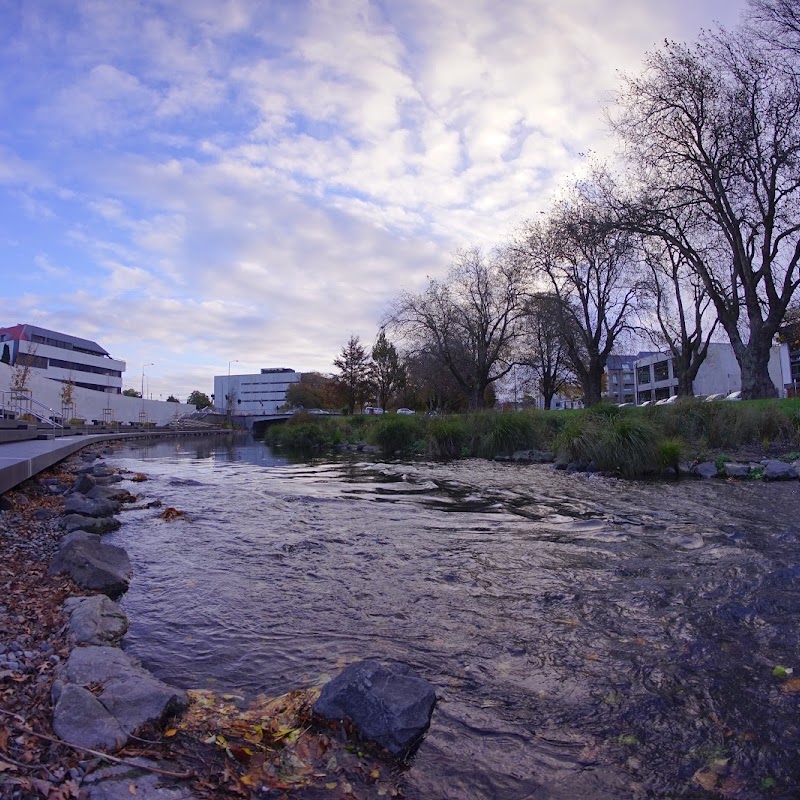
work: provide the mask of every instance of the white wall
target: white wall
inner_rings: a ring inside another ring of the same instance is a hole
[[[195,405],[172,403],[128,397],[124,395],[107,393],[74,387],[73,392],[76,417],[85,419],[89,423],[93,420],[104,421],[104,409],[110,408],[112,421],[127,423],[139,423],[142,411],[146,416],[146,421],[163,424],[175,418],[196,411]],[[61,413],[61,391],[64,384],[38,375],[31,371],[29,381],[33,399],[49,407],[60,417]],[[6,364],[0,363],[0,391],[9,391],[14,369]]]

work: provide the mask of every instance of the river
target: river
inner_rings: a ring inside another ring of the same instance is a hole
[[[134,490],[186,512],[189,521],[161,522],[155,510],[124,512],[122,528],[107,539],[128,549],[136,574],[121,603],[132,621],[124,646],[160,678],[177,685],[272,695],[319,682],[354,660],[369,657],[406,661],[436,686],[439,699],[430,730],[404,780],[407,798],[470,800],[653,798],[800,798],[800,682],[789,673],[773,675],[776,665],[800,671],[800,485],[720,481],[641,482],[557,472],[549,466],[502,464],[478,460],[390,462],[357,458],[288,459],[253,440],[243,444],[205,439],[129,445],[108,461],[151,477]]]

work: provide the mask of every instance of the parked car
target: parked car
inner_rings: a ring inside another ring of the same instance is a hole
[[[400,408],[395,411],[396,414],[407,415],[414,415],[415,411],[411,409],[407,408]]]
[[[724,399],[726,394],[720,393],[716,393],[710,395],[706,397],[704,402],[712,402]]]
[[[647,400],[649,401],[645,401],[639,404],[639,407],[645,407],[651,405],[653,401]]]
[[[724,399],[727,401],[741,401],[741,391],[734,391],[727,395]]]
[[[363,414],[374,415],[379,415],[385,413],[383,409],[379,407],[365,406],[362,411]]]

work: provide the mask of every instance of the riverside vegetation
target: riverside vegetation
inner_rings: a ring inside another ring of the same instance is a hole
[[[585,410],[546,412],[531,409],[517,412],[477,412],[460,415],[438,416],[358,415],[338,417],[318,417],[300,412],[285,424],[268,427],[264,440],[272,446],[309,450],[319,450],[366,443],[378,447],[384,455],[411,454],[448,459],[474,457],[490,459],[511,455],[518,450],[533,449],[553,452],[561,461],[593,462],[598,470],[634,477],[675,469],[683,462],[719,458],[722,451],[746,450],[748,454],[777,454],[800,449],[800,399],[705,403],[691,397],[669,406],[638,408],[622,408],[604,403]]]

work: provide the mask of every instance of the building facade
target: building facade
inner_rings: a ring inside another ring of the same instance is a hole
[[[697,396],[707,396],[713,394],[727,394],[741,390],[741,372],[731,345],[727,343],[712,343],[693,383],[693,393]],[[636,386],[636,403],[651,402],[665,399],[678,393],[678,382],[673,356],[665,353],[655,353],[639,358],[634,362]],[[788,349],[785,345],[773,347],[770,354],[769,373],[780,397],[786,396],[786,387],[791,378]]]
[[[260,416],[278,413],[278,409],[286,403],[286,397],[289,386],[300,381],[301,374],[289,368],[264,368],[257,374],[214,376],[214,392],[213,397],[215,408],[219,413],[246,416]]]
[[[70,382],[76,387],[114,394],[121,394],[123,377],[126,366],[124,361],[113,359],[105,349],[93,341],[27,324],[19,324],[12,327],[0,328],[0,350],[10,366],[29,367],[31,373],[65,383]]]
[[[655,354],[651,351],[641,351],[635,355],[621,355],[613,354],[608,356],[605,370],[606,384],[604,395],[617,404],[625,403],[637,403],[635,365],[637,360]]]

